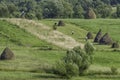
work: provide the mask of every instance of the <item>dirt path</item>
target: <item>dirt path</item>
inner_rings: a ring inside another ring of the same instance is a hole
[[[47,26],[32,20],[22,19],[17,19],[11,18],[13,19],[5,19],[8,21],[19,26],[19,27],[24,29],[34,35],[40,38],[41,39],[51,43],[58,46],[63,48],[70,49],[74,47],[80,45],[83,49],[84,45],[83,44],[76,42],[73,38],[62,33],[58,31],[53,31],[55,30],[49,29],[51,28]]]

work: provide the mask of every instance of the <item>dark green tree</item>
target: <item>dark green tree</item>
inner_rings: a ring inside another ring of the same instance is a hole
[[[118,4],[116,13],[117,17],[119,17],[120,19],[120,5],[119,6]]]
[[[74,11],[73,17],[78,18],[84,18],[84,11],[81,5],[80,4],[76,4],[73,9]]]
[[[70,3],[66,2],[63,3],[64,9],[64,17],[67,18],[72,18],[73,16],[73,7]]]
[[[9,17],[9,12],[8,8],[6,4],[2,2],[1,4],[0,2],[0,17]]]
[[[87,70],[90,65],[91,63],[92,65],[93,55],[94,48],[93,45],[91,43],[87,42],[85,45],[84,49],[80,49],[82,48],[79,46],[73,48],[72,50],[68,50],[65,57],[63,59],[60,64],[57,64],[55,68],[55,73],[61,75],[61,76],[65,76],[69,78],[72,78],[70,77],[75,76],[83,74],[85,71],[86,70]],[[61,72],[62,71],[64,72]]]

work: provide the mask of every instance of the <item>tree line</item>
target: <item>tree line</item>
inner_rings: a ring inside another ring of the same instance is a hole
[[[30,19],[34,19],[51,18],[120,18],[120,0],[0,0],[0,17],[17,17],[17,18],[21,17]]]

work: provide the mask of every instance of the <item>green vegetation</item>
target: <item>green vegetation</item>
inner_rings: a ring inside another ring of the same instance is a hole
[[[25,30],[18,27],[20,26],[14,25],[12,24],[7,22],[4,20],[0,20],[0,26],[1,24],[0,29],[0,43],[2,47],[2,45],[5,46],[15,46],[16,45],[30,47],[35,47],[46,48],[47,47],[56,48],[56,46],[52,45],[51,44],[46,42],[42,40],[41,40],[35,36],[34,36],[30,33],[29,33]]]
[[[108,19],[111,18],[120,18],[120,0],[0,0],[0,18],[12,18],[10,19],[0,19],[0,54],[7,47],[11,49],[15,55],[14,59],[10,60],[0,60],[0,80],[8,80],[12,79],[13,80],[67,80],[60,76],[67,76],[69,78],[74,75],[70,80],[120,80],[120,50],[119,46],[120,42],[120,19]],[[102,31],[102,37],[105,33],[109,33],[110,38],[112,38],[114,42],[117,42],[114,48],[111,48],[112,45],[99,45],[99,43],[93,43],[94,39],[86,39],[87,33],[91,34],[93,38],[94,38],[100,28]],[[84,45],[87,41],[92,42],[96,49],[95,50],[94,55],[92,55],[93,51],[93,47],[89,44]],[[80,42],[80,46],[85,50],[78,49],[77,47],[71,50],[66,50],[75,46]],[[59,71],[56,73],[62,75],[59,76],[53,73],[53,69],[57,64],[57,70]],[[62,26],[57,25],[59,21],[62,21]],[[57,19],[45,19],[47,18],[59,18]],[[37,21],[27,20],[25,19],[33,19]],[[84,75],[78,76],[79,74],[83,73],[84,71]],[[67,18],[78,18],[76,19],[65,19]],[[24,18],[22,19],[12,19],[14,18]],[[62,58],[63,63],[59,62]],[[108,18],[106,19],[100,19],[102,18]],[[67,52],[67,56],[65,53]]]
[[[99,29],[102,29],[103,33],[103,34],[107,32],[108,32],[113,39],[114,40],[119,41],[120,40],[119,33],[120,28],[119,25],[119,19],[103,19],[89,20],[84,20],[75,19],[71,20],[65,20],[66,22],[76,25],[76,26],[85,30],[93,32],[95,35],[97,33]]]
[[[90,7],[92,11],[91,13],[91,10],[89,15],[90,15],[95,18],[120,18],[119,13],[120,13],[119,8],[120,1],[118,0],[0,0],[0,17],[10,17],[20,18],[35,19],[39,19],[39,20],[43,18],[82,18],[89,18],[85,15],[89,9]],[[117,9],[114,8],[118,7],[117,8]]]
[[[56,63],[57,62],[65,56],[66,50],[64,50],[52,44],[45,41],[41,40],[37,37],[18,26],[14,24],[14,25],[4,20],[0,20],[0,25],[1,23],[0,30],[0,53],[2,53],[2,52],[7,45],[13,52],[15,56],[15,59],[11,60],[0,61],[0,79],[3,80],[10,80],[8,79],[16,80],[20,79],[21,80],[66,80],[54,74],[53,74],[51,70]],[[119,80],[120,76],[120,60],[120,56],[119,52],[120,48],[111,49],[111,45],[98,45],[97,43],[93,43],[96,49],[94,53],[93,58],[92,64],[88,69],[83,76],[70,78],[72,79],[70,80]],[[120,24],[118,18],[117,20],[113,19],[97,19],[93,20],[75,19],[62,19],[62,20],[65,24],[65,26],[59,27],[57,27],[57,30],[63,33],[72,37],[76,40],[84,43],[86,42],[84,38],[85,38],[88,32],[92,32],[94,37],[95,37],[95,35],[101,27],[103,34],[107,32],[109,33],[110,37],[111,37],[116,41],[120,41],[119,34],[119,30],[120,30],[119,26]],[[52,29],[55,22],[56,23],[61,19],[46,19],[44,20],[38,21],[40,22],[47,25],[48,26]],[[77,69],[76,65],[71,66],[73,67],[68,67],[74,69],[72,72],[76,71]],[[47,47],[52,47],[52,49],[50,50],[45,50],[47,45]],[[74,34],[71,34],[71,31],[74,31]],[[94,42],[91,38],[90,42]],[[87,48],[86,46],[86,50],[88,50]],[[72,64],[67,65],[68,66]]]
[[[100,30],[98,29],[102,29],[102,35],[103,35],[107,32],[108,32],[111,38],[115,41],[120,41],[120,36],[119,38],[120,31],[119,33],[120,28],[119,26],[120,22],[119,24],[119,19],[97,19],[93,20],[77,19],[61,19],[67,24],[63,27],[59,27],[57,30],[72,37],[78,41],[80,41],[84,42],[84,38],[86,37],[87,32],[91,32],[95,34],[98,34],[96,33]],[[41,22],[51,27],[52,27],[52,26],[56,21],[56,23],[60,20],[58,19],[54,19],[52,20],[49,19],[40,21]],[[71,31],[74,31],[75,32],[74,35],[71,35]],[[94,36],[95,38],[95,35]]]
[[[85,70],[87,70],[92,63],[93,61],[93,53],[94,49],[93,45],[89,42],[88,41],[85,45],[84,49],[80,49],[82,48],[79,46],[75,47],[71,50],[68,50],[66,53],[66,55],[60,63],[59,61],[57,65],[56,63],[55,69],[55,73],[62,76],[69,78],[73,78],[71,77],[76,76],[84,74]]]

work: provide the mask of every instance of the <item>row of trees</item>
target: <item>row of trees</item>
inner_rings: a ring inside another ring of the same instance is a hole
[[[31,19],[35,19],[48,18],[88,18],[89,10],[90,10],[93,12],[89,15],[94,15],[98,18],[102,18],[111,17],[115,18],[120,17],[120,7],[119,5],[120,1],[118,0],[0,0],[0,17],[23,17]],[[93,13],[95,14],[92,14]]]

